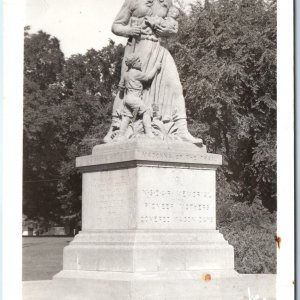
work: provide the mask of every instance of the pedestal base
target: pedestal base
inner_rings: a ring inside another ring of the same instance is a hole
[[[236,300],[243,299],[245,291],[237,289],[237,277],[231,277],[229,273],[227,278],[211,278],[211,280],[205,280],[201,272],[148,272],[138,273],[110,272],[80,271],[68,271],[64,270],[55,276],[54,281],[58,281],[71,289],[76,286],[77,292],[77,297],[63,299],[98,300],[172,300]]]
[[[88,231],[79,233],[68,247],[64,247],[64,270],[55,276],[54,280],[65,286],[80,288],[78,299],[125,300],[167,300],[242,299],[242,292],[228,289],[227,282],[234,280],[239,275],[234,270],[234,248],[228,244],[217,230],[129,230],[109,231]]]
[[[196,271],[201,275],[208,273],[214,278],[223,275],[227,276],[234,274],[234,250],[217,230],[129,230],[109,231],[94,231],[80,232],[71,243],[70,245],[64,248],[63,270],[115,272],[149,272]]]
[[[170,300],[241,299],[242,295],[235,291],[229,290],[226,283],[238,275],[234,270],[234,250],[216,229],[216,169],[222,162],[222,156],[206,153],[206,148],[180,142],[158,142],[147,139],[94,147],[93,155],[77,158],[77,166],[83,173],[83,200],[82,221],[83,231],[75,237],[71,244],[64,249],[63,270],[54,277],[55,281],[65,286],[65,290],[76,287],[79,296],[62,299],[138,300]]]

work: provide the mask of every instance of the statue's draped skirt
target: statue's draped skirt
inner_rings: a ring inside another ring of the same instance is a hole
[[[161,45],[159,41],[154,41],[146,39],[139,39],[137,40],[133,39],[128,41],[125,50],[124,57],[130,53],[134,52],[139,55],[142,63],[142,71],[149,72],[154,66],[159,61],[162,65],[160,72],[154,77],[153,81],[145,85],[145,89],[143,93],[143,101],[149,108],[153,109],[153,104],[157,106],[160,115],[165,119],[177,119],[186,118],[185,103],[183,95],[182,87],[176,66],[174,61],[168,50]],[[123,99],[120,99],[119,94],[118,94],[114,103],[113,114],[115,117],[122,111],[123,105]],[[123,59],[121,75],[128,69]]]

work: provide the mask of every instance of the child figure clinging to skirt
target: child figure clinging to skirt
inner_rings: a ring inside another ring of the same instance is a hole
[[[152,70],[148,73],[141,72],[142,65],[139,56],[134,53],[128,55],[125,59],[125,64],[127,65],[128,69],[124,74],[123,78],[120,83],[120,89],[124,91],[124,107],[122,113],[122,119],[120,127],[119,136],[114,140],[118,141],[126,139],[126,132],[130,122],[137,114],[143,116],[143,124],[146,136],[153,137],[153,134],[151,128],[151,121],[150,108],[146,107],[145,103],[142,101],[143,83],[152,80],[161,68],[161,63],[156,63]]]

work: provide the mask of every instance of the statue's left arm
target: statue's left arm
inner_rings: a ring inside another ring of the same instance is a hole
[[[116,17],[114,22],[112,26],[112,32],[118,36],[131,37],[139,36],[141,31],[141,27],[139,26],[130,26],[129,22],[134,8],[134,0],[125,0],[125,1],[121,9]]]

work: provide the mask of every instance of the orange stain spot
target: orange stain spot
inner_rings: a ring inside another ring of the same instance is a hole
[[[211,281],[212,279],[211,275],[207,273],[206,273],[202,275],[202,280],[207,281]]]
[[[282,240],[280,236],[276,235],[275,237],[275,241],[277,245],[278,249],[280,249],[280,247]]]

